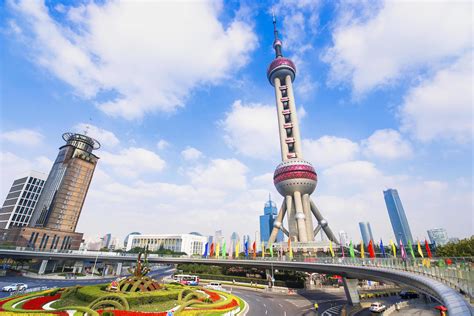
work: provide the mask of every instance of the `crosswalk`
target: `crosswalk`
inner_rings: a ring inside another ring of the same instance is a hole
[[[338,306],[334,306],[324,311],[321,315],[322,316],[336,316],[340,315],[341,312],[344,305],[336,305]]]

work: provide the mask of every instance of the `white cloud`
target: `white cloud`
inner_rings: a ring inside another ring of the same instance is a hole
[[[368,4],[366,9],[374,8],[368,18],[362,20],[356,17],[347,18],[348,13],[343,11],[341,20],[333,32],[333,46],[326,51],[323,59],[331,65],[331,79],[336,82],[350,82],[356,95],[377,87],[388,84],[410,72],[427,66],[431,67],[449,58],[460,56],[465,52],[471,50],[472,40],[472,3],[464,1],[413,2],[385,1],[381,7]]]
[[[135,177],[141,174],[152,172],[160,172],[165,168],[166,164],[164,160],[157,154],[147,149],[134,147],[130,147],[122,150],[116,154],[105,151],[101,151],[100,156],[101,160],[98,162],[113,168],[116,174],[119,174],[125,177]]]
[[[146,113],[161,111],[169,112],[183,106],[190,91],[200,86],[219,83],[247,63],[249,53],[257,46],[257,38],[249,24],[239,19],[238,14],[224,26],[219,20],[223,7],[222,3],[200,1],[194,2],[109,2],[100,4],[92,3],[62,9],[68,10],[69,23],[61,23],[50,15],[46,6],[39,1],[22,1],[9,6],[16,15],[16,22],[23,28],[24,38],[31,50],[31,59],[74,88],[80,96],[96,101],[98,107],[107,114],[131,119],[140,118]],[[96,98],[100,91],[112,96],[105,100]],[[111,37],[111,30],[120,35]]]
[[[102,147],[102,148],[113,147],[119,144],[120,142],[113,132],[109,131],[93,125],[86,123],[78,123],[74,128],[75,131],[81,133],[87,133],[87,135],[99,141]]]
[[[235,159],[214,159],[207,165],[196,166],[190,169],[187,173],[194,186],[220,190],[244,190],[247,186],[247,182],[246,175],[249,169],[242,163]]]
[[[279,138],[277,115],[275,107],[257,103],[243,104],[241,100],[238,100],[233,103],[231,111],[226,113],[226,118],[219,123],[223,130],[226,143],[237,152],[243,155],[254,158],[265,159],[274,159],[279,151]]]
[[[162,150],[169,147],[170,146],[169,142],[165,141],[167,140],[161,139],[157,142],[157,144],[156,145],[159,150]]]
[[[422,141],[431,141],[437,139],[452,139],[458,142],[467,142],[473,138],[473,103],[472,54],[466,54],[455,63],[448,67],[437,72],[433,79],[424,82],[410,90],[405,98],[400,110],[402,122],[402,129]]]
[[[343,162],[352,160],[356,158],[359,152],[359,145],[349,139],[332,136],[323,136],[317,140],[307,139],[303,139],[303,154],[305,158],[313,163],[316,168],[327,167]]]
[[[33,130],[27,129],[20,129],[16,130],[13,130],[0,133],[0,140],[6,141],[16,145],[32,147],[42,144],[44,137],[41,133]]]
[[[370,137],[362,142],[364,154],[370,157],[380,158],[387,159],[410,158],[413,154],[413,150],[410,143],[402,138],[402,135],[397,131],[390,129],[376,130]]]
[[[193,147],[187,147],[186,149],[181,152],[182,157],[187,161],[196,160],[202,157],[203,156],[202,152]]]

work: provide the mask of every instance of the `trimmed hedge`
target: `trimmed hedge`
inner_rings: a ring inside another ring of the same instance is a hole
[[[237,276],[223,275],[198,274],[197,275],[200,279],[218,280],[227,281],[231,281],[235,280],[236,282],[249,283],[251,282],[264,285],[268,285],[268,281],[266,279],[250,278]],[[280,280],[276,280],[274,283],[275,286],[278,286],[294,288],[303,288],[305,283],[300,281],[294,280],[288,280],[284,281]]]

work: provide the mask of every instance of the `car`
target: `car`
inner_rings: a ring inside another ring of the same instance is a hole
[[[414,291],[401,291],[399,294],[399,296],[403,299],[411,299],[418,298],[419,296],[419,294]]]
[[[222,287],[221,283],[217,282],[210,282],[209,284],[205,286],[205,288],[214,290],[223,291],[227,291]]]
[[[369,311],[377,313],[380,313],[386,310],[386,306],[379,302],[375,302],[373,303],[372,303],[369,309]]]
[[[2,290],[2,291],[6,292],[21,291],[25,290],[28,288],[27,284],[21,283],[15,283],[3,287]]]

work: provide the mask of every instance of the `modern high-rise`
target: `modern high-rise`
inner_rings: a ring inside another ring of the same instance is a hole
[[[42,191],[46,180],[47,175],[46,174],[34,171],[30,171],[28,174],[19,178],[14,181],[8,194],[0,211],[0,229],[8,229],[11,227],[21,227],[28,226],[34,209]]]
[[[105,234],[102,238],[102,248],[109,248],[111,244],[112,238],[112,237],[111,233],[109,233]]]
[[[269,195],[269,200],[265,203],[264,208],[264,214],[260,216],[260,240],[266,244],[270,237],[270,234],[273,227],[274,222],[277,216],[277,208],[275,202],[272,201]],[[277,235],[275,242],[283,242],[284,240],[283,232],[280,230]]]
[[[447,232],[444,228],[435,228],[427,231],[430,242],[436,245],[437,246],[441,246],[446,244],[449,242],[449,238]]]
[[[370,224],[369,222],[359,222],[359,226],[361,234],[362,239],[364,244],[366,245],[370,244],[369,243],[371,239],[374,243],[374,240]]]
[[[303,159],[302,146],[298,121],[293,85],[296,75],[296,67],[292,60],[282,56],[282,42],[279,38],[274,16],[273,21],[274,39],[273,46],[275,53],[275,57],[268,67],[267,77],[275,92],[281,154],[282,161],[275,170],[273,179],[276,189],[285,198],[274,222],[272,231],[268,240],[269,244],[275,243],[279,232],[283,232],[292,242],[300,242],[302,247],[306,243],[312,243],[321,229],[332,242],[340,243],[310,196],[315,191],[317,183],[317,174],[312,164]],[[285,229],[283,221],[286,217],[289,225]],[[313,216],[317,219],[317,225],[314,229]]]
[[[397,190],[395,189],[388,189],[383,192],[386,205],[396,241],[402,240],[403,244],[407,245],[409,240],[413,244],[413,238],[403,206]]]
[[[64,133],[63,138],[67,143],[61,147],[46,181],[42,192],[37,203],[28,226],[8,233],[8,240],[16,245],[38,249],[79,249],[83,234],[75,232],[76,228],[95,168],[99,158],[92,152],[100,147],[99,142],[85,135],[74,133]]]
[[[349,244],[349,239],[348,235],[345,231],[341,230],[339,233],[339,237],[340,245],[343,246],[348,246]]]
[[[224,239],[223,235],[222,230],[218,230],[216,231],[215,232],[214,239],[214,243],[218,244],[216,243],[222,244]]]
[[[231,243],[234,250],[235,248],[235,246],[240,240],[239,236],[237,232],[233,232],[231,235]]]

